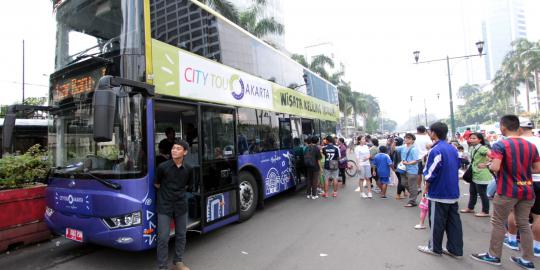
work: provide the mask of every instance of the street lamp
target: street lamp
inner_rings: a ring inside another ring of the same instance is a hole
[[[479,56],[486,55],[482,53],[483,51],[484,41],[479,41],[475,43],[478,51],[478,55],[469,55],[454,57],[449,57],[447,54],[446,58],[430,60],[426,61],[419,62],[419,57],[420,51],[414,51],[413,53],[415,61],[415,64],[435,62],[442,61],[446,61],[447,64],[448,82],[449,91],[450,105],[451,129],[453,135],[456,131],[454,114],[453,107],[453,97],[452,92],[451,77],[449,59],[456,59],[467,58],[475,56]]]

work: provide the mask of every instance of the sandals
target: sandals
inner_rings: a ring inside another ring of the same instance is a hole
[[[409,203],[405,205],[403,206],[405,207],[415,207],[418,205],[416,204]]]
[[[480,213],[476,213],[475,216],[478,217],[490,217],[490,214],[482,212],[478,212]]]
[[[460,212],[461,213],[474,213],[474,210],[466,208],[465,209],[461,209]]]

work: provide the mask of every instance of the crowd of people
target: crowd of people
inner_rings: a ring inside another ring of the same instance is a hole
[[[429,216],[430,234],[428,245],[417,246],[419,251],[436,256],[446,254],[457,259],[463,256],[463,235],[460,214],[471,214],[479,218],[491,217],[492,231],[488,251],[470,255],[472,259],[494,265],[501,265],[502,246],[521,251],[521,257],[510,256],[510,260],[525,269],[535,269],[532,260],[533,256],[540,257],[540,169],[540,158],[537,150],[540,145],[540,138],[532,135],[533,124],[530,120],[511,115],[501,117],[500,124],[502,136],[491,145],[482,132],[468,132],[463,142],[449,138],[447,125],[438,121],[428,128],[419,125],[416,134],[407,133],[403,136],[389,136],[384,145],[379,145],[379,140],[368,135],[360,135],[354,139],[354,146],[348,148],[343,138],[326,137],[320,145],[317,137],[309,138],[303,150],[295,151],[296,155],[304,154],[300,167],[307,174],[307,199],[317,199],[321,197],[338,196],[338,182],[346,183],[347,151],[353,152],[358,169],[358,186],[355,191],[359,192],[361,198],[372,199],[377,192],[382,200],[388,198],[387,186],[392,183],[396,184],[396,200],[406,199],[405,207],[420,207],[420,222],[413,228],[426,229],[425,218]],[[469,184],[469,198],[466,207],[458,210],[460,170],[464,173],[463,177]],[[481,204],[481,211],[474,211],[479,197]],[[446,247],[442,247],[445,233],[447,238]]]

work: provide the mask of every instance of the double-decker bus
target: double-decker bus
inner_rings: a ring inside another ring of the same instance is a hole
[[[186,160],[195,167],[193,191],[188,194],[188,229],[205,233],[234,222],[247,220],[266,199],[296,186],[297,182],[291,151],[293,144],[309,135],[324,136],[336,133],[336,124],[339,116],[336,87],[311,72],[197,1],[133,0],[55,0],[53,5],[57,23],[55,72],[50,77],[50,104],[49,149],[55,168],[51,174],[47,191],[46,222],[53,231],[73,240],[94,243],[126,250],[142,250],[154,247],[156,243],[156,224],[154,176],[159,143],[171,129],[191,145]]]

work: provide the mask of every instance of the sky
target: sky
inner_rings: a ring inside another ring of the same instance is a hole
[[[482,39],[480,22],[484,15],[482,5],[485,0],[408,0],[349,1],[343,0],[324,1],[320,0],[282,0],[286,31],[285,36],[286,47],[290,52],[303,53],[306,46],[324,42],[332,42],[337,55],[344,62],[346,69],[346,79],[351,82],[353,90],[369,93],[378,98],[384,117],[401,122],[424,111],[424,98],[428,112],[442,118],[449,115],[449,103],[448,84],[445,61],[415,65],[412,51],[420,50],[420,61],[472,54],[476,53],[475,42]],[[48,75],[53,72],[54,61],[55,25],[50,0],[17,0],[4,3],[0,24],[0,34],[3,38],[0,53],[3,63],[0,67],[0,104],[11,104],[22,101],[22,40],[25,39],[25,96],[46,96],[48,89]],[[455,96],[459,87],[465,83],[468,74],[480,82],[484,77],[483,60],[479,56],[468,59],[451,61],[452,84]],[[540,13],[540,0],[525,0],[528,30],[533,36],[540,37],[540,18],[528,14]]]

